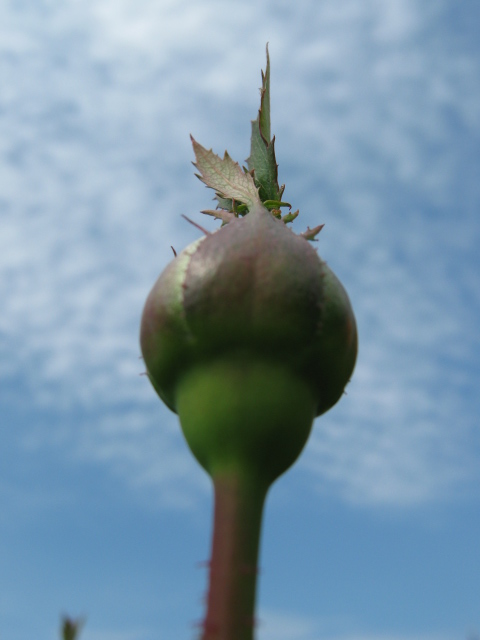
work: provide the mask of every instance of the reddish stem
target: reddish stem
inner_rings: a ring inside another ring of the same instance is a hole
[[[235,470],[215,475],[213,480],[215,497],[214,523],[210,569],[207,613],[203,626],[202,640],[252,640],[255,622],[255,599],[258,570],[257,566],[263,509],[268,486],[258,482],[253,482],[244,474]]]

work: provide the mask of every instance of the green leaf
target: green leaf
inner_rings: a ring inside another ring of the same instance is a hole
[[[299,210],[294,211],[296,212],[290,212],[282,217],[282,221],[285,223],[289,223],[296,219],[296,218],[299,214]]]
[[[215,190],[218,196],[225,199],[229,199],[242,202],[250,208],[256,204],[261,203],[257,188],[251,175],[240,168],[239,164],[233,161],[226,150],[223,159],[201,145],[191,136],[193,146],[196,159],[194,165],[201,173],[196,176],[209,187]]]
[[[266,54],[267,60],[265,74],[262,70],[261,102],[257,119],[252,121],[251,144],[250,156],[247,160],[248,169],[253,175],[256,183],[259,188],[259,193],[262,200],[281,200],[281,191],[278,184],[278,168],[275,157],[274,145],[275,139],[271,139],[270,124],[270,66],[268,48],[267,44]]]
[[[261,106],[260,107],[258,121],[259,119],[259,126],[261,134],[267,143],[269,143],[271,139],[270,104],[270,64],[268,48],[268,42],[266,48],[266,67],[265,74],[262,70]]]
[[[263,204],[267,209],[273,209],[273,208],[277,209],[283,207],[289,207],[290,210],[291,208],[291,204],[287,202],[283,202],[278,200],[267,200],[263,202]]]
[[[80,619],[74,620],[67,617],[64,617],[62,621],[61,634],[62,640],[77,640],[81,629],[84,624],[84,619]]]

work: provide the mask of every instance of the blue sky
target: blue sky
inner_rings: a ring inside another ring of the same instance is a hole
[[[198,564],[209,556],[212,498],[209,481],[186,448],[175,416],[160,403],[142,372],[138,339],[140,317],[146,295],[173,253],[198,237],[198,230],[184,222],[183,213],[213,230],[218,224],[199,215],[213,196],[194,176],[189,133],[205,146],[242,162],[249,154],[250,121],[256,115],[267,40],[272,62],[272,126],[286,199],[301,210],[294,231],[325,222],[317,247],[348,290],[359,323],[359,359],[348,393],[334,409],[316,421],[312,436],[298,464],[274,485],[268,499],[262,535],[258,640],[474,640],[480,636],[480,439],[479,430],[480,218],[480,4],[474,0],[254,0],[239,3],[208,0],[5,0],[0,7],[0,300],[0,637],[11,640],[57,638],[60,613],[88,617],[81,640],[154,640],[195,638],[207,575]]]

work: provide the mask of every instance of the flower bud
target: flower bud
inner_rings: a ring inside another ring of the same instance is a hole
[[[232,410],[241,403],[258,406],[263,403],[270,414],[275,406],[295,405],[299,397],[308,405],[301,420],[311,423],[314,417],[325,412],[339,400],[353,371],[357,350],[357,334],[355,318],[347,295],[340,282],[306,239],[297,235],[262,206],[257,205],[244,218],[237,218],[217,231],[192,243],[171,262],[160,276],[146,300],[141,326],[141,346],[149,377],[158,394],[172,410],[178,412],[187,380],[200,380],[203,369],[211,382],[205,382],[203,393],[215,393],[210,384],[214,379],[219,399],[232,396],[228,405]],[[242,385],[234,371],[250,362],[252,381]],[[275,388],[267,377],[269,372],[285,372],[277,380]],[[189,411],[195,412],[195,404],[189,399]],[[180,411],[181,422],[185,432],[185,420]],[[253,402],[245,396],[247,392],[253,396]],[[263,392],[270,397],[260,401]],[[309,426],[302,444],[308,436]]]

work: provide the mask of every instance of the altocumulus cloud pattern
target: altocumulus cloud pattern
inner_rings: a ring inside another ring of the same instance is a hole
[[[194,553],[205,554],[210,488],[184,446],[175,416],[158,403],[142,373],[138,337],[139,317],[147,293],[172,254],[199,235],[182,218],[210,205],[211,196],[193,176],[189,133],[221,155],[226,147],[236,160],[247,157],[250,120],[255,117],[265,44],[269,40],[272,63],[272,129],[276,136],[280,183],[287,183],[285,198],[301,211],[301,226],[326,223],[316,246],[341,279],[350,294],[359,325],[360,347],[358,363],[345,400],[319,422],[287,490],[279,487],[278,514],[301,492],[307,513],[333,501],[345,513],[394,513],[398,516],[439,509],[441,522],[450,522],[449,505],[478,506],[480,446],[478,415],[480,288],[479,283],[480,55],[477,35],[480,11],[475,2],[402,0],[322,2],[212,2],[133,0],[6,2],[0,8],[0,171],[0,300],[0,410],[3,416],[0,491],[4,503],[1,536],[18,542],[18,557],[33,558],[31,568],[18,571],[16,556],[5,557],[8,597],[0,608],[0,636],[21,639],[41,628],[53,637],[61,607],[85,608],[89,618],[83,637],[117,640],[188,636],[203,575],[189,584],[190,563],[170,589],[139,561],[152,592],[139,603],[115,582],[116,608],[103,594],[96,605],[85,596],[92,567],[62,600],[64,575],[59,566],[71,557],[68,547],[47,557],[49,526],[82,505],[91,546],[97,540],[89,523],[96,520],[80,495],[99,495],[96,482],[115,494],[116,515],[132,508],[168,530],[167,520],[203,532]],[[479,566],[479,556],[456,558],[470,567],[455,589],[465,595],[453,608],[451,592],[409,615],[410,627],[384,605],[342,609],[345,590],[330,605],[331,615],[305,596],[303,608],[290,601],[285,608],[281,588],[266,604],[260,639],[316,640],[320,638],[453,638],[476,632],[470,571]],[[44,570],[56,576],[44,590],[29,574]],[[276,562],[267,555],[271,568],[270,580],[277,581]],[[310,584],[299,563],[299,574],[291,579]],[[166,610],[154,612],[164,593]],[[410,563],[420,572],[422,554]],[[119,568],[112,555],[110,576]]]

